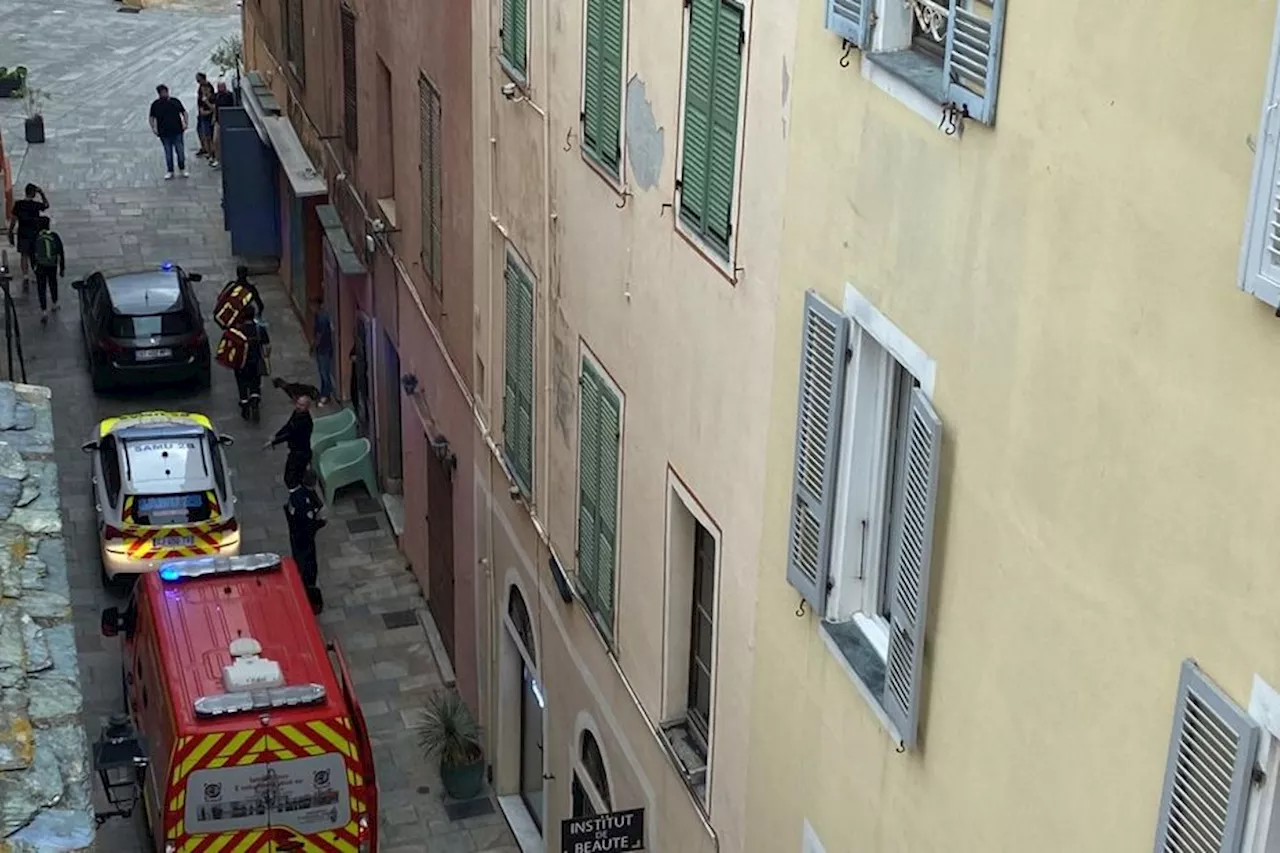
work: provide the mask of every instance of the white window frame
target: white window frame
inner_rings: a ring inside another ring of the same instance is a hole
[[[852,319],[849,345],[853,354],[845,382],[832,547],[832,591],[828,598],[826,618],[834,622],[852,619],[883,660],[888,658],[889,621],[878,612],[888,561],[888,535],[893,495],[889,494],[892,404],[901,402],[892,385],[895,363],[911,376],[931,401],[936,379],[936,362],[851,285],[845,285],[844,313]],[[865,519],[867,535],[861,531]]]
[[[826,853],[825,848],[809,820],[806,818],[803,824],[801,849],[802,853]]]
[[[752,42],[750,37],[753,0],[723,0],[741,6],[743,17],[744,42],[742,48],[735,145],[735,165],[730,220],[732,227],[727,258],[722,257],[698,235],[683,224],[680,215],[682,189],[673,189],[673,212],[674,227],[704,258],[732,281],[737,282],[736,270],[739,223],[741,215],[741,192],[743,181],[744,145],[749,77],[748,72]],[[685,152],[685,99],[687,84],[692,8],[690,3],[683,11],[681,60],[679,82],[677,145],[674,179],[679,180],[683,173],[683,160]]]
[[[1262,730],[1256,760],[1266,774],[1265,784],[1255,787],[1249,801],[1244,845],[1242,853],[1275,853],[1280,850],[1280,694],[1255,673],[1248,709],[1249,716],[1259,724]]]
[[[570,746],[570,766],[573,777],[580,784],[598,815],[609,813],[612,804],[606,804],[581,760],[581,746],[584,733],[590,733],[599,749],[606,778],[612,793],[614,777],[599,731],[593,719],[584,713],[578,719]],[[565,787],[568,800],[565,814],[572,814],[572,784]]]

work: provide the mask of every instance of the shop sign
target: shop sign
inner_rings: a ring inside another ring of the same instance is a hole
[[[615,853],[644,850],[644,808],[628,810],[563,820],[561,830],[561,853]]]

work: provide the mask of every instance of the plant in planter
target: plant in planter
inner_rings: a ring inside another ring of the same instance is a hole
[[[45,139],[43,108],[50,98],[43,90],[26,85],[25,89],[24,100],[27,115],[24,130],[26,141],[30,144],[44,143]]]
[[[28,70],[25,66],[18,66],[11,69],[0,66],[0,97],[21,97],[25,88]]]
[[[455,799],[472,799],[484,789],[485,763],[481,741],[481,728],[460,695],[454,689],[435,693],[428,702],[416,730],[420,745],[426,755],[438,757],[442,783],[449,796]]]

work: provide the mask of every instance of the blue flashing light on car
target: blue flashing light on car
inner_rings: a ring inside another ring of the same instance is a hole
[[[161,264],[161,271],[172,271],[174,267],[174,263],[167,261]]]

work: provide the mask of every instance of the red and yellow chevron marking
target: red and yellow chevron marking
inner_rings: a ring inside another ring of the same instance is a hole
[[[210,521],[187,525],[148,527],[126,523],[124,530],[127,544],[126,551],[130,559],[149,560],[215,555],[220,551],[221,539],[215,528],[220,524],[221,508],[215,492],[209,491],[204,494],[212,509]],[[155,541],[168,537],[182,537],[193,536],[192,545],[157,547]],[[126,496],[122,514],[125,519],[133,519],[136,496]]]
[[[364,798],[364,779],[350,718],[338,717],[333,719],[185,737],[178,741],[171,765],[166,839],[174,843],[179,853],[253,853],[268,849],[271,843],[293,842],[302,845],[296,848],[301,853],[357,853],[359,838],[358,819],[368,811]],[[301,836],[284,826],[217,834],[187,835],[184,828],[187,777],[196,770],[279,761],[326,753],[340,753],[344,759],[351,805],[351,821],[341,829]]]

